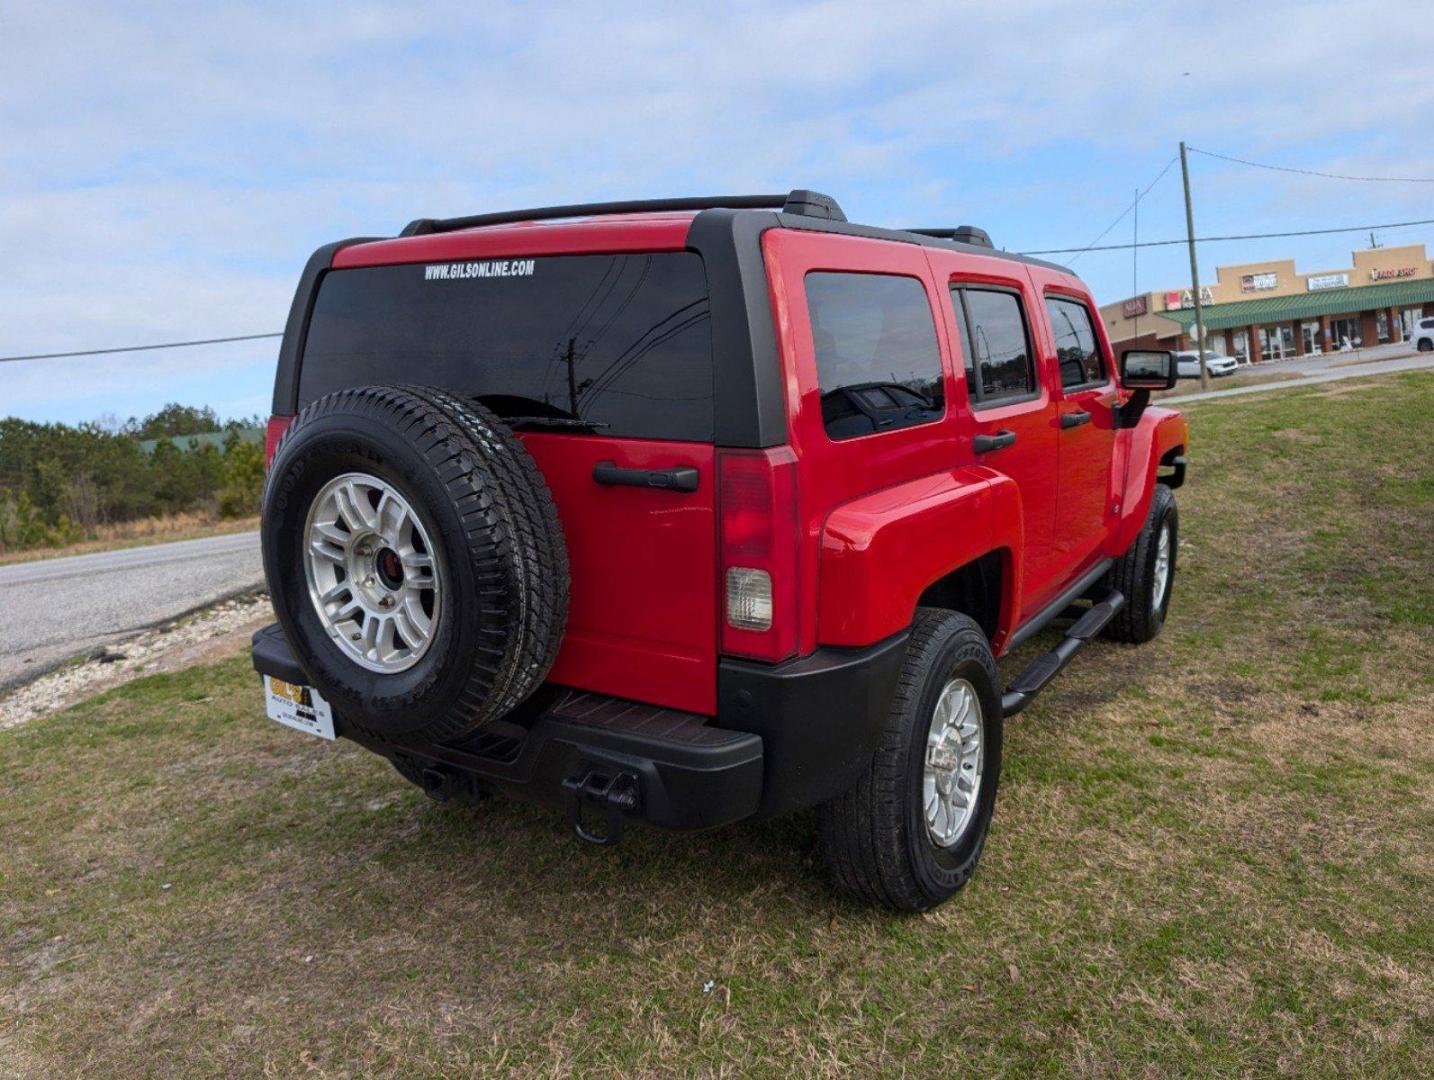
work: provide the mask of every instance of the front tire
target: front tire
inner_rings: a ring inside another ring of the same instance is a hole
[[[995,663],[988,641],[978,625],[967,616],[936,609],[918,609],[904,663],[878,747],[865,773],[851,789],[819,808],[819,846],[839,886],[857,900],[900,911],[925,911],[948,899],[969,880],[977,864],[991,822],[1001,765],[1003,732]]]
[[[1178,550],[1178,511],[1172,490],[1166,485],[1156,483],[1146,521],[1131,547],[1116,563],[1108,576],[1108,585],[1124,594],[1126,603],[1104,629],[1105,636],[1116,641],[1139,644],[1149,641],[1160,633],[1168,612],[1175,579]]]

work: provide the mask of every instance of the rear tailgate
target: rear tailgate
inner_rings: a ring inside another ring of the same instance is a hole
[[[706,714],[715,713],[717,609],[714,449],[706,444],[534,433],[523,437],[553,492],[568,541],[572,582],[568,628],[550,679],[558,683]],[[695,492],[595,483],[594,470],[603,462],[639,471],[694,467],[699,475]]]
[[[627,254],[556,254],[523,258],[357,266],[330,271],[319,284],[298,376],[298,406],[346,386],[401,382],[441,386],[492,408],[518,431],[547,479],[565,528],[572,578],[568,630],[550,680],[569,686],[694,712],[715,713],[718,627],[712,348],[707,287],[701,257],[685,250]],[[600,483],[594,471],[604,462],[625,469],[696,469],[695,491]]]

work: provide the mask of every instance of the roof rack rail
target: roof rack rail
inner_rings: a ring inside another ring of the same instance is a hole
[[[406,226],[399,235],[406,237],[520,222],[634,213],[718,209],[774,209],[789,214],[842,222],[847,220],[837,202],[828,195],[805,189],[794,189],[785,195],[779,194],[694,197],[590,203],[498,212],[445,219],[418,218]]]
[[[970,225],[963,225],[953,228],[909,228],[902,231],[978,246],[993,248],[993,244],[986,230]]]

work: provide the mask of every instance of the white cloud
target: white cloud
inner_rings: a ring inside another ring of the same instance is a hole
[[[209,4],[122,10],[111,4],[10,4],[0,40],[0,248],[10,256],[0,291],[0,354],[278,328],[306,252],[332,237],[396,229],[411,217],[553,201],[810,185],[832,190],[853,215],[884,223],[977,221],[1014,246],[1056,246],[1093,237],[1172,153],[1179,137],[1212,149],[1342,171],[1434,175],[1434,156],[1416,149],[1434,119],[1434,86],[1419,62],[1434,49],[1434,23],[1423,0],[1389,0],[1372,19],[1364,6],[1329,0],[1257,4],[1207,1],[1195,11],[1137,3],[1028,1],[883,5],[834,0],[821,3],[558,5]],[[1428,200],[1428,188],[1358,190],[1198,161],[1202,220],[1365,216],[1367,208],[1411,213]],[[0,410],[16,399],[15,375],[0,369]],[[1164,204],[1152,197],[1150,229]]]

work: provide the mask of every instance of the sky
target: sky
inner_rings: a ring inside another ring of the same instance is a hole
[[[1089,245],[1173,159],[1180,139],[1205,150],[1298,168],[1356,175],[1434,177],[1434,10],[1428,0],[1205,0],[1197,5],[1019,0],[871,5],[850,2],[699,4],[344,3],[142,4],[9,0],[0,22],[0,356],[280,331],[298,275],[312,249],[337,237],[395,234],[409,219],[594,200],[813,188],[836,196],[851,220],[891,226],[980,224],[1000,247],[1019,251]],[[0,415],[68,422],[146,414],[168,401],[213,405],[223,417],[268,412],[277,340],[158,352],[0,364]],[[1260,170],[1191,155],[1197,236],[1434,219],[1434,184],[1355,183]],[[1083,254],[1071,263],[1103,304],[1142,290],[1189,284],[1184,247],[1143,249],[1134,277],[1130,252]],[[1199,253],[1202,281],[1220,264],[1293,256],[1301,270],[1346,267],[1364,235],[1205,244]],[[1139,205],[1142,240],[1185,236],[1178,164]],[[1434,242],[1434,225],[1378,232],[1380,244]],[[1101,243],[1130,241],[1129,215]]]

